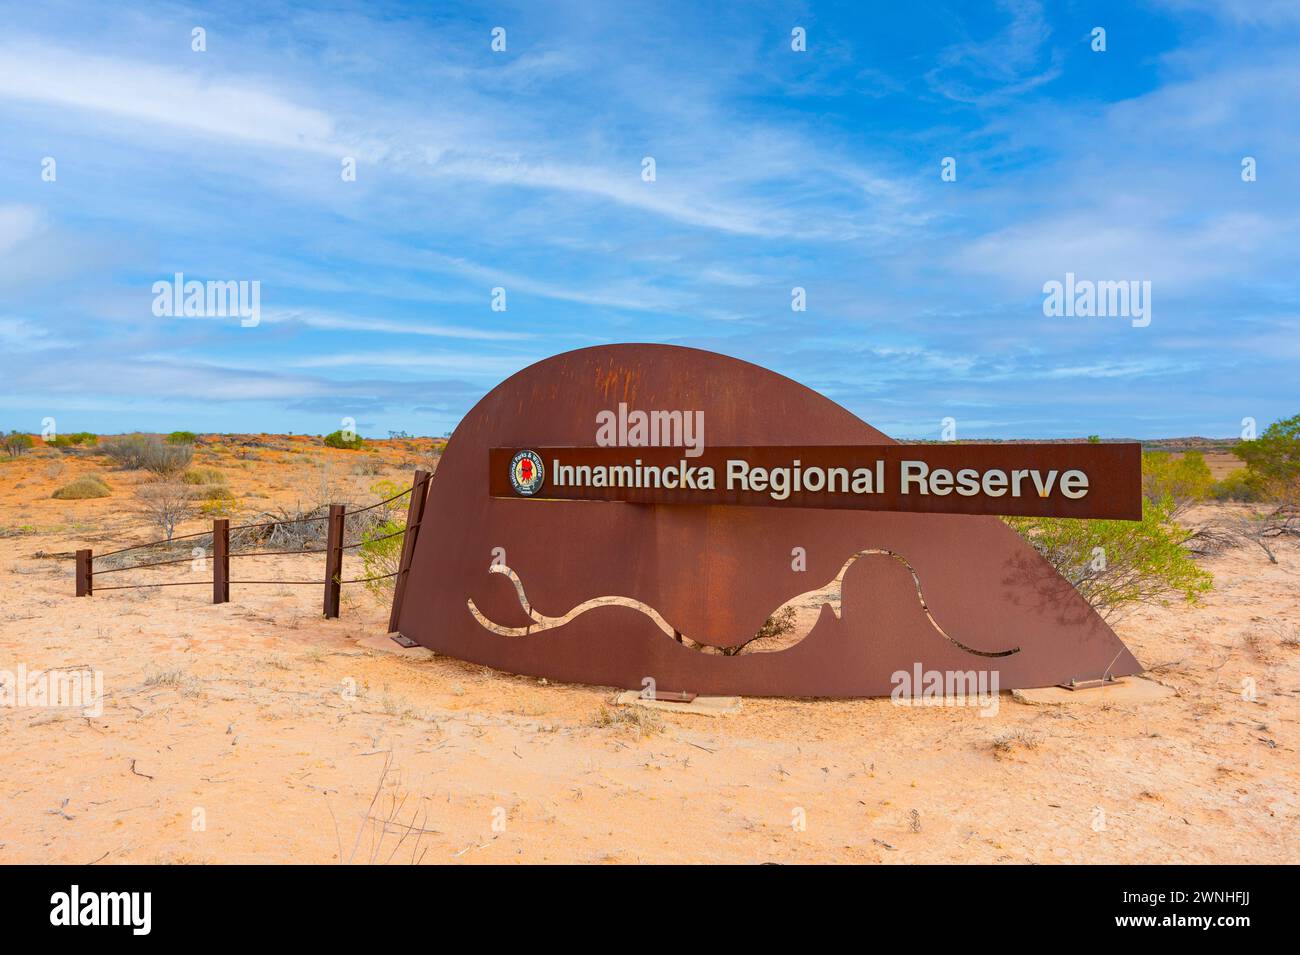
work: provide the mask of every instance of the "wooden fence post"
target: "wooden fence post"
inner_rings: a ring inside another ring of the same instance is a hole
[[[388,632],[393,633],[398,630],[401,607],[416,540],[425,510],[430,473],[423,470],[416,470],[409,502],[406,527],[397,576],[395,580],[393,603],[390,613]]]
[[[93,557],[91,549],[78,549],[76,553],[75,563],[76,569],[76,596],[93,596]]]
[[[228,603],[230,598],[229,533],[229,519],[217,518],[213,522],[213,604]]]
[[[324,596],[324,615],[328,618],[335,618],[339,617],[344,527],[344,505],[330,504],[327,527],[326,572]]]

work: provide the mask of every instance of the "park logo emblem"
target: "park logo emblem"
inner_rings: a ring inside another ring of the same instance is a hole
[[[532,496],[541,488],[544,478],[544,468],[542,460],[534,451],[524,450],[517,453],[513,458],[510,465],[510,481],[515,492],[522,496]]]

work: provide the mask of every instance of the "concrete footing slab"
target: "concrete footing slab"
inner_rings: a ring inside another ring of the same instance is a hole
[[[424,660],[432,659],[435,655],[434,651],[420,646],[405,648],[392,640],[390,635],[383,634],[366,637],[358,641],[358,646],[366,649],[379,651],[392,654],[409,659]]]
[[[1148,679],[1132,677],[1119,679],[1112,683],[1092,688],[1071,690],[1060,687],[1049,687],[1012,690],[1012,697],[1018,702],[1029,705],[1110,704],[1127,704],[1156,702],[1176,696],[1174,690]]]

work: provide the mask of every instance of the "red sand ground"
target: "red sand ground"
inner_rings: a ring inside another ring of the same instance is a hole
[[[346,587],[342,619],[323,620],[316,587],[235,588],[231,603],[213,607],[203,586],[116,591],[76,600],[69,562],[34,555],[152,538],[130,511],[130,487],[142,474],[107,471],[100,456],[69,458],[43,448],[0,468],[0,670],[86,665],[103,671],[107,698],[97,718],[64,710],[0,709],[0,862],[803,862],[1297,862],[1297,717],[1300,713],[1300,652],[1293,640],[1300,617],[1300,548],[1284,544],[1274,565],[1255,547],[1206,559],[1216,584],[1202,605],[1147,608],[1118,624],[1119,635],[1177,696],[1157,704],[1030,706],[1005,696],[992,718],[971,709],[904,709],[883,701],[746,700],[741,714],[720,718],[667,714],[637,727],[638,710],[609,708],[614,690],[545,684],[444,658],[411,660],[357,646],[385,630],[386,606],[363,590]],[[376,455],[322,449],[317,440],[277,438],[242,461],[226,449],[201,448],[195,465],[225,470],[245,513],[336,485],[361,500],[380,479],[409,481],[418,446],[385,443]],[[243,560],[242,573],[293,579],[320,574],[319,556]],[[52,490],[90,469],[105,473],[115,495],[88,501],[52,501]],[[184,579],[185,564],[143,579]],[[1192,515],[1199,523],[1224,511],[1216,506]]]

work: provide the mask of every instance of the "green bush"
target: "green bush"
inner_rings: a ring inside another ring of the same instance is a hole
[[[363,533],[360,552],[366,577],[382,577],[398,572],[405,535],[396,533],[405,527],[405,522],[389,520]],[[379,597],[391,596],[394,589],[396,577],[388,577],[384,579],[366,581],[366,588]]]
[[[1134,605],[1180,599],[1195,604],[1199,596],[1212,587],[1212,576],[1198,565],[1183,544],[1191,535],[1172,519],[1176,504],[1168,496],[1158,502],[1144,500],[1142,521],[1092,520],[1016,517],[1004,519],[1068,580],[1105,620]]]
[[[1266,482],[1257,474],[1246,468],[1231,471],[1226,477],[1212,485],[1209,492],[1211,497],[1220,501],[1257,502],[1265,500],[1267,496]]]
[[[1166,452],[1144,452],[1142,458],[1143,497],[1149,502],[1158,503],[1167,498],[1173,502],[1174,512],[1179,512],[1194,503],[1205,499],[1209,493],[1214,480],[1201,452],[1187,451],[1179,459]]]
[[[192,445],[196,443],[198,437],[195,433],[187,431],[176,431],[169,434],[166,439],[167,443],[174,445],[183,445],[187,444]]]
[[[31,449],[33,442],[29,434],[16,431],[11,431],[0,440],[0,444],[11,458],[15,458]]]
[[[364,443],[360,436],[354,433],[349,440],[343,431],[339,430],[326,435],[323,440],[325,445],[334,448],[353,450],[360,450],[365,447]]]
[[[102,477],[94,474],[88,474],[78,478],[53,493],[52,498],[63,500],[75,500],[106,497],[111,495],[111,490]]]
[[[98,436],[89,432],[78,432],[69,434],[57,435],[48,441],[50,445],[59,448],[64,448],[80,446],[94,446],[98,441]]]

